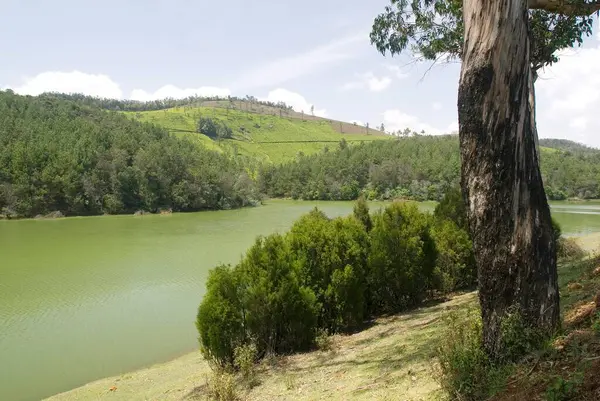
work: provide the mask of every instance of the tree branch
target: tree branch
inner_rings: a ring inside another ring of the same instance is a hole
[[[597,0],[589,2],[582,2],[578,4],[574,4],[572,1],[564,0],[528,0],[528,5],[529,9],[536,9],[573,16],[588,16],[596,12],[600,11],[600,0]]]

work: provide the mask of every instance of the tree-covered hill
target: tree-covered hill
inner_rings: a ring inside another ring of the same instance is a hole
[[[377,141],[350,147],[343,141],[334,150],[313,155],[301,155],[294,160],[280,165],[264,166],[260,176],[260,188],[272,197],[289,197],[305,199],[340,200],[355,199],[363,191],[372,199],[410,198],[420,200],[438,200],[449,187],[459,185],[460,165],[457,135],[440,136],[416,136],[383,142]],[[541,147],[541,165],[546,191],[550,199],[558,200],[570,197],[587,198],[600,198],[600,152],[589,152],[585,154]]]
[[[242,206],[257,200],[254,183],[238,160],[232,159],[223,154],[200,147],[190,141],[172,136],[163,128],[147,123],[133,121],[120,113],[110,112],[53,96],[20,96],[8,91],[0,93],[0,215],[30,217],[55,211],[70,215],[89,215],[107,213],[129,213],[138,210],[156,211],[160,209],[187,210],[217,209]]]
[[[587,155],[600,153],[600,149],[593,148],[580,143],[569,140],[563,139],[545,138],[539,140],[539,145],[543,147],[549,148],[576,153],[582,153]]]

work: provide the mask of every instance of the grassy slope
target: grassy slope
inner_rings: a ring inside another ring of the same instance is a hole
[[[357,127],[347,123],[341,123],[344,133],[339,132],[340,123],[314,117],[307,117],[303,120],[294,116],[276,115],[222,108],[224,107],[182,107],[164,110],[137,113],[131,112],[126,113],[133,118],[158,124],[167,128],[176,135],[189,137],[213,149],[234,152],[254,157],[262,161],[277,163],[292,159],[301,151],[307,154],[319,152],[326,146],[333,147],[343,138],[350,143],[387,139],[391,138],[378,131],[370,130],[368,135],[363,127]],[[200,116],[210,117],[225,122],[234,132],[234,139],[217,142],[203,135],[196,133],[196,122]],[[348,133],[351,127],[363,132]]]
[[[376,320],[371,327],[354,335],[334,336],[334,348],[324,353],[320,351],[283,357],[260,366],[259,385],[247,393],[242,392],[244,400],[312,400],[319,399],[344,400],[397,400],[400,393],[405,400],[429,399],[439,392],[439,387],[432,377],[432,355],[442,333],[440,315],[447,310],[475,302],[475,293],[470,293],[458,296],[448,302],[421,308],[411,312]],[[210,370],[198,351],[170,362],[121,376],[99,380],[80,388],[49,398],[53,401],[80,400],[205,400],[205,387]],[[114,386],[118,389],[109,391]]]

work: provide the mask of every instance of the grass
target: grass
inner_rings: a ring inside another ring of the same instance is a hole
[[[295,116],[278,115],[278,111],[273,111],[276,115],[219,107],[202,107],[181,107],[164,110],[141,112],[126,112],[130,117],[147,122],[151,122],[164,127],[177,136],[190,138],[194,141],[212,149],[249,156],[264,162],[279,163],[294,159],[300,151],[306,154],[317,153],[327,146],[331,148],[337,147],[343,137],[350,145],[360,142],[392,138],[370,128],[368,135],[365,128],[321,118],[305,116],[304,120]],[[196,133],[196,123],[200,116],[210,117],[225,123],[234,131],[234,139],[214,141],[203,135]]]
[[[587,259],[562,263],[559,267],[559,282],[561,294],[561,314],[563,318],[563,329],[547,347],[515,367],[515,372],[508,382],[506,390],[494,397],[493,401],[531,400],[550,401],[574,400],[589,401],[600,399],[600,334],[600,312],[598,308],[600,300],[600,258],[597,253],[598,235],[578,238],[579,244],[592,255]]]
[[[430,399],[440,392],[438,383],[433,379],[432,355],[441,334],[442,314],[447,310],[474,303],[476,299],[474,292],[458,296],[447,302],[423,307],[408,313],[375,320],[367,330],[351,335],[337,335],[332,338],[333,345],[329,351],[319,351],[282,357],[267,358],[257,368],[259,384],[247,390],[240,381],[238,388],[243,400],[309,400],[320,399],[343,400],[395,400],[400,393],[404,400],[415,400]],[[206,400],[211,371],[198,351],[169,362],[125,375],[100,380],[74,390],[51,397],[51,401],[86,400]]]

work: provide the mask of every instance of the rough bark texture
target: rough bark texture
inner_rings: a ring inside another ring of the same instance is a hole
[[[527,6],[527,0],[465,0],[463,4],[465,27],[465,41],[458,99],[462,166],[461,180],[479,272],[479,292],[484,328],[484,347],[490,356],[498,357],[501,345],[501,321],[510,307],[516,306],[520,308],[526,323],[550,333],[557,327],[559,320],[559,298],[557,280],[555,244],[553,239],[550,213],[542,182],[539,166],[533,85],[534,78],[529,61],[529,48]]]

